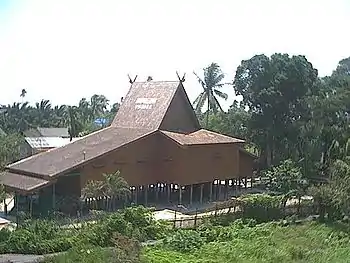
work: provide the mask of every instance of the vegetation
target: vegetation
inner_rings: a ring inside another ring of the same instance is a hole
[[[75,224],[70,225],[64,227],[52,220],[30,220],[19,226],[16,230],[12,231],[4,229],[0,230],[0,254],[4,253],[29,254],[45,254],[66,251],[74,247],[110,247],[115,245],[115,241],[117,237],[124,236],[127,240],[130,239],[139,241],[154,240],[163,237],[167,228],[157,221],[155,221],[151,215],[151,211],[141,206],[136,208],[128,208],[116,213],[104,215],[98,222],[98,224],[88,223],[83,224],[79,227]]]
[[[89,180],[86,185],[82,190],[82,194],[85,200],[87,198],[92,198],[96,200],[96,198],[106,196],[110,197],[111,201],[106,203],[106,210],[115,210],[116,206],[116,200],[122,201],[124,203],[131,194],[130,187],[124,178],[120,175],[120,171],[116,171],[115,173],[107,174],[103,174],[104,181]]]
[[[207,67],[203,69],[204,73],[204,79],[202,79],[195,73],[194,73],[198,81],[202,86],[203,90],[199,95],[194,102],[194,105],[197,113],[200,113],[206,102],[207,103],[206,120],[206,128],[209,124],[209,116],[210,112],[216,113],[220,110],[222,112],[222,108],[217,98],[218,97],[227,100],[228,96],[227,94],[220,91],[219,89],[225,84],[221,83],[225,76],[222,72],[218,64],[212,63]]]
[[[225,83],[225,76],[218,64],[213,63],[204,69],[204,79],[195,74],[203,90],[193,103],[202,125],[209,129],[246,140],[246,150],[259,156],[255,172],[265,188],[277,193],[275,197],[266,194],[242,196],[241,201],[241,219],[232,223],[234,217],[224,217],[213,220],[195,230],[170,230],[152,219],[149,212],[141,208],[129,208],[102,218],[98,224],[83,224],[81,228],[72,227],[64,229],[49,221],[30,221],[12,232],[0,230],[0,253],[46,253],[64,251],[69,253],[47,260],[52,262],[237,262],[348,262],[349,226],[345,223],[339,228],[338,220],[346,221],[350,211],[350,117],[350,58],[343,59],[329,77],[319,77],[316,68],[302,55],[274,54],[269,57],[262,54],[242,61],[233,77],[232,86],[240,99],[234,100],[226,113],[222,109],[218,98],[229,99],[220,89]],[[83,136],[104,126],[94,124],[96,119],[106,119],[108,124],[113,118],[119,107],[118,102],[109,108],[109,101],[104,95],[94,95],[89,100],[84,98],[76,105],[62,105],[52,106],[49,100],[43,100],[32,106],[25,101],[26,91],[21,90],[21,101],[0,108],[0,127],[7,135],[0,136],[0,168],[18,159],[18,147],[22,141],[22,132],[32,127],[68,127],[71,137]],[[297,198],[299,206],[303,195],[312,195],[321,221],[326,221],[329,225],[318,223],[290,224],[287,219],[280,223],[270,223],[285,217],[285,210],[288,198]],[[84,191],[84,197],[91,198],[106,194],[113,200],[125,200],[130,192],[128,185],[118,173],[105,175],[103,182],[89,182]],[[140,249],[140,242],[165,237],[163,242],[154,248]],[[108,209],[114,209],[116,205],[114,201],[107,204]],[[3,190],[0,186],[0,197],[3,198]]]
[[[290,224],[285,227],[277,223],[267,223],[259,225],[249,224],[244,224],[243,221],[238,220],[228,227],[214,226],[204,226],[197,231],[187,230],[182,230],[173,234],[168,240],[180,245],[174,246],[167,242],[155,248],[146,249],[145,254],[145,262],[159,263],[174,262],[184,263],[189,262],[193,263],[200,262],[245,262],[249,263],[266,262],[288,262],[292,263],[312,262],[316,263],[333,262],[335,263],[348,262],[348,255],[350,251],[349,245],[350,237],[347,230],[339,230],[336,225],[324,225],[316,223],[308,223],[301,225]]]

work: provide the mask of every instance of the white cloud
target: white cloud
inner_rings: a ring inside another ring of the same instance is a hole
[[[202,68],[213,61],[218,62],[227,74],[227,80],[233,79],[235,69],[241,61],[259,53],[287,52],[293,54],[305,54],[322,75],[330,73],[340,59],[350,55],[348,25],[350,24],[349,5],[346,0],[268,1],[251,0],[247,1],[219,0],[215,1],[183,0],[170,1],[154,0],[103,1],[89,0],[24,0],[6,9],[8,14],[0,19],[0,103],[6,104],[19,100],[20,89],[24,88],[28,90],[27,98],[32,102],[45,98],[51,100],[55,104],[74,104],[83,96],[88,97],[95,93],[104,94],[112,101],[118,101],[129,89],[127,74],[140,75],[139,80],[146,79],[149,74],[156,80],[169,80],[176,79],[175,71],[187,73],[186,88],[191,100],[201,91],[191,71],[200,72]],[[234,93],[232,88],[226,88],[230,96],[226,106],[232,103]]]

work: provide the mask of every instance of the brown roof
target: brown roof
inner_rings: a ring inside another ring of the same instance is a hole
[[[26,176],[13,173],[9,172],[3,172],[0,176],[0,183],[10,188],[16,189],[24,191],[31,191],[41,187],[45,186],[50,183],[49,181],[33,177]]]
[[[176,133],[167,131],[161,131],[161,132],[181,145],[185,145],[206,144],[212,144],[233,143],[241,143],[245,141],[243,140],[227,136],[217,133],[203,129],[199,130],[189,134]]]
[[[127,95],[124,99],[120,107],[112,124],[112,126],[118,127],[135,128],[158,129],[180,84],[180,81],[150,81],[148,82],[137,82],[133,83]]]
[[[62,147],[53,149],[43,153],[38,154],[12,164],[7,167],[10,171],[17,172],[23,174],[27,173],[31,174],[35,174],[43,176],[54,176],[75,168],[76,168],[83,163],[105,154],[151,133],[153,131],[142,129],[132,129],[124,128],[108,127],[88,135],[78,140],[68,144]]]

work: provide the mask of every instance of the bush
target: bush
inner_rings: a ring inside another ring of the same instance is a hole
[[[153,219],[150,210],[142,207],[128,208],[122,211],[104,216],[95,224],[87,223],[82,225],[81,229],[65,229],[61,228],[53,221],[46,220],[26,221],[18,228],[14,231],[10,232],[7,230],[1,230],[0,235],[0,253],[46,254],[56,252],[66,251],[71,248],[77,243],[81,246],[92,246],[107,247],[115,245],[115,238],[118,234],[138,241],[142,241],[152,239],[157,239],[165,235],[167,228],[160,223]]]
[[[256,220],[259,222],[265,222],[279,219],[283,217],[283,213],[281,208],[282,196],[272,196],[265,194],[252,194],[241,197],[242,203],[242,208],[243,218],[251,218]]]
[[[192,230],[178,230],[164,240],[163,243],[169,249],[181,252],[191,252],[192,250],[200,248],[204,243],[204,239],[201,236],[199,232]]]

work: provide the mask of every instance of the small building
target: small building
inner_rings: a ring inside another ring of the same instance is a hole
[[[42,210],[59,209],[60,200],[68,196],[80,198],[82,189],[89,180],[102,180],[104,173],[112,173],[119,170],[132,189],[132,202],[146,204],[150,202],[184,203],[201,202],[215,199],[221,192],[230,187],[235,187],[228,181],[233,181],[236,188],[243,180],[247,186],[247,178],[253,178],[253,164],[255,157],[243,149],[244,141],[210,131],[201,128],[181,81],[149,81],[133,83],[111,125],[68,144],[28,158],[7,166],[6,170],[0,178],[0,183],[4,184],[8,190],[35,201],[37,206]]]
[[[36,154],[50,150],[56,148],[61,147],[71,142],[69,133],[67,128],[47,128],[39,127],[37,128],[33,128],[23,132],[24,138],[24,142],[20,148],[20,160]],[[73,138],[72,141],[76,141],[76,138]]]

